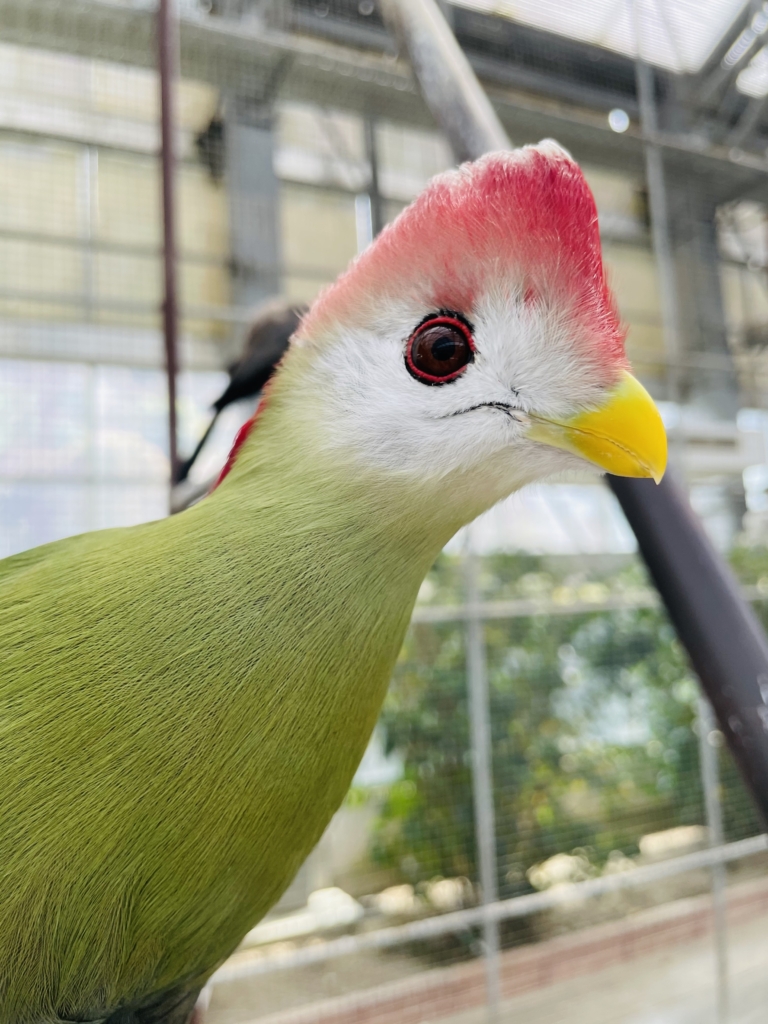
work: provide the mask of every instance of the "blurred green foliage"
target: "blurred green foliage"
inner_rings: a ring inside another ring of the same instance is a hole
[[[588,606],[616,598],[648,605],[650,588],[641,566],[633,559],[606,559],[597,571],[593,560],[588,572],[574,560],[498,555],[482,559],[482,588],[484,600],[523,600],[537,613],[487,621],[485,631],[490,685],[498,866],[502,898],[528,891],[527,869],[558,852],[581,852],[599,869],[614,850],[633,855],[642,834],[704,821],[696,726],[697,683],[663,610],[653,606],[591,611]],[[439,875],[476,877],[474,826],[462,623],[412,625],[398,664],[383,715],[389,744],[404,756],[404,777],[389,790],[373,839],[373,859],[414,883]],[[759,832],[759,823],[728,754],[722,751],[721,768],[727,837],[734,838]],[[422,596],[427,603],[458,604],[462,600],[459,559],[443,555],[426,581]],[[577,601],[586,609],[576,614],[539,613],[537,608]]]

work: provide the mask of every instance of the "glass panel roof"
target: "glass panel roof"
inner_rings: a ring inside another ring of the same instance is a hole
[[[584,3],[573,0],[452,0],[456,5],[498,15],[549,32],[602,47],[632,57],[636,56],[634,2],[641,38],[641,55],[650,63],[679,72],[694,72],[699,70],[738,13],[745,5],[745,0],[590,0]]]

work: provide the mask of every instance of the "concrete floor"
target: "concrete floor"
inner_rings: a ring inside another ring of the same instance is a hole
[[[327,999],[350,994],[390,983],[397,983],[408,977],[418,977],[424,973],[423,963],[412,957],[363,953],[295,970],[285,970],[215,986],[203,1024],[248,1024],[255,1021],[266,1021],[274,1015],[293,1009],[305,1008]]]
[[[726,1023],[717,1021],[715,985],[716,970],[712,938],[701,939],[661,949],[620,964],[540,988],[503,1003],[497,1024],[766,1024],[768,1020],[768,916],[762,915],[728,928],[731,1012]],[[289,1024],[298,1010],[297,1024],[309,1024],[314,1016],[312,1006],[317,1005],[319,1022],[329,1022],[326,999],[421,973],[414,959],[362,955],[296,972],[282,972],[216,987],[204,1024],[244,1024],[254,1022]],[[486,1011],[477,1008],[430,1024],[487,1024]]]
[[[715,1003],[715,960],[711,940],[701,940],[672,949],[662,950],[630,962],[537,990],[504,1003],[498,1024],[667,1024],[718,1024]],[[730,1012],[726,1024],[765,1024],[768,1020],[768,918],[761,917],[729,929]],[[439,1024],[484,1024],[487,1018],[483,1012],[473,1011],[443,1020]]]

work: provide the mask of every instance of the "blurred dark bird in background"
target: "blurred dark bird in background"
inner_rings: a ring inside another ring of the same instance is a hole
[[[225,166],[225,121],[221,114],[217,112],[212,118],[207,127],[197,134],[195,138],[195,145],[198,157],[203,164],[208,170],[214,182],[221,182],[224,176]]]
[[[190,457],[180,464],[175,482],[176,485],[183,484],[210,435],[221,412],[234,402],[257,395],[268,381],[288,347],[290,338],[297,328],[306,307],[276,299],[258,310],[248,328],[242,356],[228,367],[230,382],[213,405],[213,417]]]

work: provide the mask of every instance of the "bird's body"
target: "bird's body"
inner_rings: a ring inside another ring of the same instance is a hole
[[[440,549],[460,526],[527,481],[579,462],[569,453],[580,446],[603,466],[617,458],[648,474],[623,425],[609,427],[613,445],[601,425],[602,406],[617,408],[624,354],[594,261],[596,219],[578,256],[599,297],[570,303],[567,322],[549,303],[546,267],[520,276],[486,258],[484,292],[460,287],[445,269],[441,282],[382,290],[379,242],[312,311],[271,386],[268,400],[219,487],[199,505],[170,520],[72,538],[0,562],[0,1024],[38,1024],[59,1020],[185,1020],[196,991],[284,890],[346,793],[374,725],[421,580]],[[521,176],[548,171],[556,194],[560,177],[581,201],[588,190],[566,154],[552,148],[500,156],[444,179],[448,199],[480,181],[496,205],[509,192],[511,216],[532,218],[517,200]],[[386,258],[413,227],[407,218],[382,238]],[[604,366],[579,338],[602,330]],[[546,366],[547,352],[563,336],[568,347]],[[436,196],[429,193],[415,213],[423,217]],[[565,280],[573,268],[556,252]],[[527,438],[537,422],[544,442]],[[551,236],[552,212],[540,214]]]
[[[296,390],[284,379],[223,486],[183,516],[135,527],[88,534],[36,549],[0,563],[0,633],[3,637],[2,700],[7,725],[0,748],[0,964],[13,961],[15,970],[0,981],[0,1020],[80,1019],[173,987],[202,982],[284,890],[342,800],[372,731],[420,582],[434,557],[461,521],[445,495],[406,485],[397,497],[386,479],[353,475],[331,459],[320,463],[311,448],[312,415],[305,418],[306,438],[293,428],[297,448],[286,459],[285,436]],[[279,549],[279,562],[264,556]]]
[[[138,527],[87,535],[25,553],[0,564],[0,628],[3,638],[3,734],[0,749],[0,964],[15,963],[0,981],[1,1021],[46,1020],[54,1012],[73,1020],[208,975],[285,888],[342,800],[373,728],[419,584],[448,528],[429,541],[410,531],[404,501],[400,531],[369,503],[375,492],[364,486],[342,487],[332,467],[304,464],[297,479],[281,457],[279,421],[237,467],[253,476],[251,502],[225,486],[182,517]],[[280,563],[271,567],[263,552],[279,545]]]

